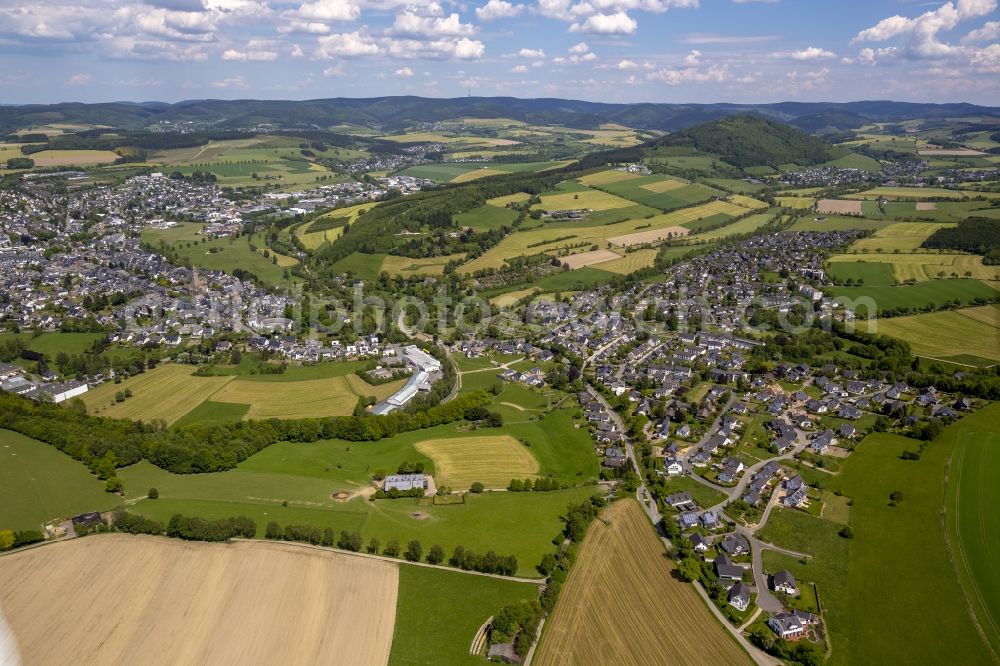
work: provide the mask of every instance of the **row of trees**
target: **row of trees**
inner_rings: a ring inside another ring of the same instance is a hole
[[[0,426],[45,442],[96,470],[100,464],[114,468],[133,464],[143,459],[174,473],[197,473],[227,470],[276,441],[310,442],[336,438],[352,441],[374,441],[401,433],[461,420],[469,408],[489,404],[489,396],[481,390],[414,413],[401,411],[379,416],[371,415],[308,419],[247,421],[225,424],[197,424],[167,429],[161,425],[91,416],[81,409],[67,409],[57,405],[37,403],[13,394],[0,394]]]
[[[94,531],[115,530],[132,534],[143,534],[160,535],[187,540],[219,542],[228,540],[235,537],[252,538],[256,535],[256,525],[254,520],[245,516],[208,520],[197,517],[188,517],[178,513],[172,516],[166,526],[161,522],[141,515],[119,510],[114,513],[110,525],[94,527]],[[78,527],[76,531],[80,534],[85,531]]]

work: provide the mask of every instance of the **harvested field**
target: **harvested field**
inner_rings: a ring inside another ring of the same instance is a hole
[[[228,544],[193,543],[146,536],[98,535],[11,554],[0,559],[0,603],[19,645],[24,666],[39,664],[316,664],[382,665],[388,662],[395,622],[399,568],[390,563],[288,544],[243,542]]]
[[[952,149],[936,148],[924,148],[917,151],[920,156],[953,156],[957,157],[964,156],[980,156],[988,154],[981,151],[965,148]]]
[[[915,210],[920,211],[928,211],[937,209],[937,204],[934,202],[916,202],[915,206]]]
[[[45,150],[25,156],[33,159],[36,167],[67,166],[88,166],[98,164],[111,164],[120,157],[112,151],[98,150]]]
[[[978,311],[970,317],[963,316],[964,309],[930,313],[901,317],[884,318],[877,320],[876,333],[902,339],[910,344],[914,354],[934,358],[944,358],[968,355],[1000,362],[1000,330],[995,323],[984,321],[982,308],[973,308]]]
[[[640,245],[646,243],[658,242],[670,238],[675,238],[685,236],[690,233],[690,229],[680,226],[670,227],[645,231],[609,238],[608,241],[613,244],[625,247],[633,245]]]
[[[81,395],[90,412],[114,418],[125,418],[146,421],[162,419],[169,424],[174,422],[234,379],[229,376],[207,377],[193,377],[194,367],[189,365],[164,364],[154,369],[124,380],[119,384],[108,382]],[[115,403],[115,394],[129,388],[134,394],[120,403]]]
[[[560,258],[561,263],[571,269],[580,268],[586,266],[618,259],[619,255],[608,250],[594,250],[571,255]]]
[[[211,396],[212,401],[251,405],[246,418],[251,419],[284,418],[305,418],[350,415],[353,411],[359,395],[374,396],[378,399],[384,399],[400,388],[405,380],[374,386],[369,385],[356,376],[337,377],[282,383],[279,391],[272,383],[241,379],[236,379],[228,383]]]
[[[955,226],[949,223],[903,222],[901,223],[894,223],[876,231],[872,236],[858,240],[849,247],[850,251],[871,251],[880,252],[911,251],[917,250],[928,237],[941,228]]]
[[[670,575],[673,566],[642,509],[632,499],[615,502],[590,528],[580,550],[579,557],[563,589],[554,611],[546,624],[534,662],[540,666],[604,663],[658,666],[662,664],[751,664],[750,659],[712,614],[690,584],[681,582]]]
[[[586,186],[596,185],[600,186],[612,183],[635,179],[641,177],[641,174],[633,173],[617,170],[606,170],[587,175],[578,179],[578,182]]]
[[[640,269],[652,266],[657,254],[657,249],[641,249],[626,254],[613,260],[601,263],[595,266],[597,268],[619,274],[628,274]]]
[[[816,211],[823,214],[862,215],[862,201],[852,200],[822,199],[816,202]]]
[[[522,479],[537,476],[539,463],[526,447],[510,435],[496,436],[481,436],[426,440],[415,444],[416,449],[433,460],[435,483],[439,486],[447,486],[457,489],[466,489],[474,482],[481,482],[488,488],[506,488],[512,478]]]
[[[682,188],[690,184],[676,179],[669,178],[659,181],[645,184],[641,186],[644,189],[656,193],[662,193]]]

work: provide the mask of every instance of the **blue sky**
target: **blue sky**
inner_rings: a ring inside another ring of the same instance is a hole
[[[263,0],[0,0],[0,103],[76,101],[266,98],[296,99],[412,94],[440,97],[464,95],[570,98],[617,102],[679,102],[894,99],[912,101],[966,101],[1000,106],[1000,17],[996,0],[907,1],[897,0],[537,0],[317,0],[272,2]]]

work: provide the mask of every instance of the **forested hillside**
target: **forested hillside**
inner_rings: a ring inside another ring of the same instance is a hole
[[[757,116],[741,115],[716,120],[693,127],[655,142],[653,147],[686,147],[719,157],[728,163],[741,168],[756,166],[775,166],[783,164],[812,165],[840,157],[848,151],[833,146],[827,142],[788,125],[772,121]]]

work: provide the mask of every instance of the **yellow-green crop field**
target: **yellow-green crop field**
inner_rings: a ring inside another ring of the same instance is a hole
[[[118,159],[119,155],[112,151],[94,150],[45,150],[25,156],[35,161],[35,167],[74,166],[90,166],[98,164],[111,163]]]
[[[513,478],[523,479],[536,477],[540,465],[528,448],[509,435],[450,438],[427,440],[416,443],[415,449],[433,461],[435,481],[438,486],[447,486],[454,489],[464,489],[476,482],[483,483],[486,488],[506,488]]]
[[[796,209],[807,210],[813,206],[814,200],[809,197],[800,197],[789,196],[785,197],[775,197],[776,200],[780,206]]]
[[[982,257],[978,255],[960,254],[914,253],[897,254],[887,253],[873,253],[871,254],[839,254],[830,257],[829,262],[863,262],[886,263],[892,265],[893,277],[898,281],[914,280],[920,282],[945,277],[952,277],[953,273],[960,277],[968,277],[989,281],[1000,281],[1000,266],[987,266],[982,263]]]
[[[944,188],[926,187],[879,187],[859,193],[847,195],[847,198],[874,200],[883,197],[890,200],[899,199],[945,198],[952,199],[967,199],[982,196],[992,199],[1000,198],[1000,193],[990,192],[979,192],[968,190],[956,190]]]
[[[248,379],[232,379],[211,395],[211,401],[250,405],[247,417],[251,419],[324,417],[348,415],[352,413],[359,397],[363,395],[384,399],[399,389],[406,381],[402,380],[376,386],[369,385],[355,375],[341,376],[281,383],[256,381]]]
[[[308,224],[297,226],[294,232],[296,236],[308,250],[314,250],[325,242],[334,242],[343,232],[343,227],[339,227],[320,231],[309,231],[310,227],[325,219],[332,218],[346,217],[351,224],[361,213],[370,209],[374,205],[367,203],[333,210],[317,218]]]
[[[595,185],[599,186],[619,182],[630,180],[641,177],[641,174],[624,171],[610,169],[589,174],[578,179],[578,182],[587,186]]]
[[[533,207],[534,209],[549,210],[559,210],[590,209],[596,211],[628,207],[635,205],[633,202],[598,190],[586,190],[578,192],[568,192],[541,196],[541,203]]]
[[[87,392],[81,397],[90,412],[104,416],[145,421],[160,419],[171,424],[205,401],[233,403],[250,406],[246,418],[299,418],[346,415],[351,414],[359,396],[374,396],[379,399],[386,398],[401,387],[405,379],[373,387],[354,374],[311,380],[274,382],[239,378],[233,375],[217,376],[194,376],[192,365],[164,364],[142,374],[125,379],[119,384],[109,382]],[[127,388],[134,394],[120,403],[115,401],[115,395]]]
[[[424,258],[414,258],[392,255],[387,255],[383,261],[380,270],[395,275],[441,275],[449,261],[463,258],[465,254],[461,254]]]
[[[619,274],[628,274],[640,269],[652,266],[658,251],[654,249],[641,249],[636,251],[625,254],[617,259],[592,265],[595,268]]]
[[[164,364],[152,370],[126,379],[119,384],[108,382],[89,391],[81,396],[91,413],[114,418],[125,418],[149,422],[158,419],[172,423],[205,400],[232,380],[231,376],[211,377],[196,377],[192,375],[194,368],[186,365]],[[128,388],[134,394],[121,403],[115,403],[115,394]]]
[[[859,240],[850,246],[851,251],[865,251],[889,253],[896,251],[912,251],[918,249],[925,240],[935,232],[942,228],[955,226],[954,224],[942,223],[912,222],[903,222],[901,223],[894,223],[878,230],[871,236]]]
[[[531,198],[530,194],[523,192],[519,192],[510,195],[492,198],[486,201],[487,204],[499,207],[504,207],[511,203],[522,203],[527,201]]]
[[[508,173],[504,171],[487,167],[483,167],[458,175],[449,182],[456,183],[462,183],[492,176],[504,175]]]
[[[629,220],[615,224],[592,226],[575,226],[565,223],[548,223],[533,229],[511,233],[497,245],[459,269],[463,272],[472,272],[486,268],[500,268],[508,258],[541,252],[555,252],[565,244],[592,243],[607,249],[608,239],[642,231],[649,231],[682,225],[718,214],[737,216],[747,212],[744,208],[719,199],[704,204],[646,218]],[[564,242],[555,242],[550,245],[536,245],[549,240],[572,236]],[[591,192],[581,192],[575,208],[584,207],[580,202],[584,196],[589,196]],[[564,197],[573,195],[568,193],[555,196]]]

